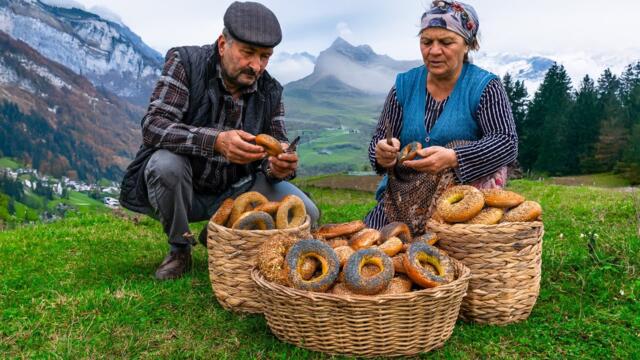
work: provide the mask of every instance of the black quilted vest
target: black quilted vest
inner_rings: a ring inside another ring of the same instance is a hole
[[[216,78],[216,65],[219,60],[216,43],[212,45],[198,46],[188,46],[170,49],[166,56],[178,50],[187,75],[189,91],[189,107],[182,120],[183,123],[200,127],[212,126],[220,114],[222,94]],[[280,101],[282,93],[282,86],[265,71],[258,81],[257,91],[248,95],[245,99],[243,130],[253,134],[266,133],[270,132],[271,117]],[[123,206],[133,211],[144,213],[148,213],[150,209],[144,175],[144,169],[150,157],[156,149],[143,144],[125,173],[121,186],[120,201]],[[237,165],[239,178],[252,172],[256,172],[256,163],[248,165]],[[197,168],[205,165],[205,159],[194,157],[190,158],[194,173],[198,173]],[[220,193],[226,189],[219,189]],[[212,188],[217,184],[211,184]]]

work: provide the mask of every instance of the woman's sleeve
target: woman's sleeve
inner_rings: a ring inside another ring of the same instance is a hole
[[[503,166],[507,165],[516,159],[518,150],[518,139],[510,104],[507,94],[499,79],[492,79],[486,87],[482,95],[476,114],[476,118],[483,136],[479,140],[466,145],[455,148],[459,166],[455,172],[461,182],[466,183],[493,173]]]
[[[402,108],[396,97],[396,89],[393,85],[387,97],[368,150],[369,158],[373,169],[379,174],[383,174],[387,171],[377,164],[375,154],[376,144],[382,139],[386,138],[387,129],[391,127],[393,137],[399,138],[401,129],[402,115]]]

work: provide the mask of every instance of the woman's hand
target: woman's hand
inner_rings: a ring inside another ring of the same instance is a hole
[[[255,141],[255,136],[244,131],[240,130],[232,130],[228,131],[220,132],[217,137],[214,146],[215,151],[219,152],[228,159],[231,163],[242,164],[247,164],[265,157],[266,153],[263,148],[251,143]]]
[[[438,146],[429,146],[431,147],[424,148],[418,151],[418,155],[423,158],[416,160],[406,161],[402,164],[421,172],[437,173],[450,168],[455,168],[458,166],[458,162],[456,154],[454,150]]]
[[[270,156],[269,159],[269,169],[270,175],[274,177],[279,179],[283,179],[293,174],[297,168],[298,164],[298,158],[297,153],[293,152],[290,153],[286,151],[289,145],[286,143],[281,143],[282,147],[285,152],[281,154],[276,157]]]
[[[388,144],[386,139],[382,139],[376,144],[375,153],[376,160],[378,164],[382,167],[386,169],[393,167],[396,163],[397,159],[397,155],[400,149],[400,141],[394,137],[392,140],[392,145]]]

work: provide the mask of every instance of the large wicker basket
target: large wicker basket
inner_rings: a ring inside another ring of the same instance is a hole
[[[524,320],[528,318],[539,294],[541,273],[541,257],[544,228],[542,222],[518,222],[489,225],[445,224],[431,219],[427,224],[427,229],[437,234],[439,240],[437,245],[444,250],[452,257],[461,261],[471,270],[471,278],[468,293],[463,301],[460,313],[461,318],[479,323],[501,325]]]
[[[462,299],[466,293],[471,271],[461,263],[453,259],[456,270],[457,279],[446,285],[434,288],[393,295],[365,296],[346,296],[297,290],[267,281],[255,268],[252,274],[264,305],[264,314],[271,331],[281,340],[305,348],[330,354],[337,354],[357,356],[391,356],[412,355],[428,351],[442,346],[452,333],[458,314]]]
[[[255,256],[260,245],[271,236],[279,233],[291,235],[298,239],[310,237],[310,219],[307,215],[306,223],[296,228],[277,230],[237,230],[218,225],[210,221],[208,225],[208,232],[207,243],[210,280],[216,297],[219,302],[225,309],[237,312],[260,313],[262,308],[250,273],[255,264]]]

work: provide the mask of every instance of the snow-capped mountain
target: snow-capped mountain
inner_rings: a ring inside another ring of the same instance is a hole
[[[113,16],[107,16],[109,20],[76,6],[71,2],[66,2],[49,0],[45,2],[30,0],[0,0],[0,31],[4,31],[14,38],[25,42],[49,59],[60,63],[77,73],[86,77],[95,85],[101,87],[141,105],[146,104],[154,84],[160,74],[163,58],[159,53],[149,47],[135,34]]]
[[[0,150],[4,156],[19,158],[46,174],[91,179],[107,178],[118,179],[133,156],[140,142],[139,133],[139,121],[144,110],[106,91],[96,88],[84,77],[59,64],[44,57],[24,42],[14,39],[0,30],[0,128]]]

